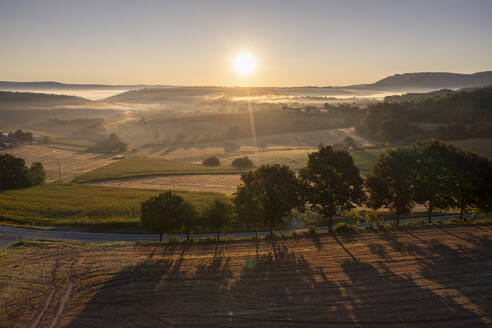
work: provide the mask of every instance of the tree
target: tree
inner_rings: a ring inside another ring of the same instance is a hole
[[[107,141],[110,151],[123,152],[124,152],[127,150],[127,146],[129,146],[119,138],[115,133],[111,133],[108,138],[108,141]]]
[[[232,166],[238,168],[249,168],[253,167],[253,163],[246,155],[245,157],[239,158],[234,159],[232,162]]]
[[[127,150],[128,144],[122,141],[119,136],[114,133],[111,133],[108,137],[99,141],[96,147],[100,151],[112,153],[117,152],[126,152]]]
[[[299,186],[299,182],[294,172],[288,166],[275,164],[276,165],[263,165],[254,171],[242,174],[241,179],[244,185],[243,189],[253,201],[250,206],[255,206],[256,210],[260,212],[260,217],[265,225],[270,226],[270,234],[273,238],[273,231],[294,208],[302,204]]]
[[[46,175],[43,165],[39,162],[34,162],[29,169],[29,177],[32,185],[37,185],[44,184]]]
[[[190,235],[198,229],[201,223],[201,217],[200,217],[192,204],[184,200],[176,209],[176,216],[175,218],[179,224],[181,229],[186,235],[188,240],[190,239]]]
[[[476,204],[478,209],[485,213],[489,213],[492,212],[492,162],[490,159],[483,157],[477,157],[477,164],[479,179],[480,182],[477,189],[477,196]]]
[[[178,226],[178,219],[177,221],[180,206],[183,202],[183,198],[171,191],[166,191],[141,203],[141,210],[142,214],[141,219],[142,224],[148,231],[159,233],[160,237],[160,241],[162,241],[162,234],[175,231]]]
[[[212,167],[216,166],[220,166],[220,162],[218,158],[213,156],[205,159],[202,163],[202,165]]]
[[[413,183],[415,156],[414,150],[410,148],[397,148],[399,149],[388,151],[386,154],[382,154],[373,169],[373,173],[368,176],[365,183],[368,194],[367,202],[366,203],[370,208],[377,209],[383,206],[391,209],[395,214],[396,224],[399,226],[400,216],[405,213],[409,213],[414,204],[414,188]]]
[[[15,157],[15,156],[8,154],[0,154],[0,190],[4,190],[22,187],[27,187],[31,185],[31,182],[29,178],[29,173],[25,163],[24,159]]]
[[[217,231],[217,240],[219,240],[221,232],[227,228],[230,225],[232,217],[232,209],[230,205],[225,202],[218,199],[215,199],[208,207],[205,212],[205,218],[209,226]]]
[[[355,204],[361,204],[364,199],[363,181],[359,173],[359,169],[355,166],[353,159],[347,151],[343,150],[334,150],[333,147],[320,145],[317,152],[309,154],[307,166],[300,171],[300,179],[302,183],[308,205],[319,211],[324,217],[329,219],[329,231],[332,231],[332,223],[333,217],[339,212],[349,210],[353,208]]]
[[[20,130],[14,131],[16,132],[12,135],[16,138],[23,141],[24,142],[31,142],[33,141],[33,137],[31,132],[25,131],[25,132],[19,129]]]
[[[490,164],[489,160],[472,153],[462,151],[454,147],[449,147],[453,151],[450,155],[451,159],[450,176],[450,180],[452,184],[450,187],[450,191],[453,205],[460,209],[460,221],[463,217],[463,213],[471,206],[487,208],[488,206],[483,201],[490,197],[491,194],[481,195],[482,189],[486,194],[490,187],[483,184],[491,180],[484,168]]]
[[[248,228],[253,228],[255,231],[255,237],[257,252],[258,250],[258,233],[262,220],[261,214],[262,212],[261,205],[258,200],[257,196],[254,190],[249,190],[253,187],[253,183],[244,182],[250,178],[254,178],[254,175],[250,174],[243,174],[241,178],[244,184],[237,187],[237,191],[233,196],[233,201],[238,219]]]
[[[452,185],[450,170],[450,154],[455,151],[448,145],[436,140],[428,140],[420,142],[414,147],[415,155],[414,170],[415,174],[412,176],[414,180],[414,194],[416,202],[425,206],[428,212],[428,222],[432,223],[432,212],[435,207],[445,208],[451,205],[451,195],[450,188]]]

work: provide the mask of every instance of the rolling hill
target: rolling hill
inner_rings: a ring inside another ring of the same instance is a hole
[[[443,72],[424,72],[397,74],[384,78],[372,84],[364,84],[348,87],[351,88],[371,89],[390,90],[423,89],[463,88],[468,87],[474,87],[490,85],[492,84],[492,71],[485,71],[472,74],[463,74]]]

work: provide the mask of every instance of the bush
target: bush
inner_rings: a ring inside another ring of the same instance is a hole
[[[355,222],[359,222],[364,220],[364,216],[358,211],[354,209],[352,209],[350,210],[345,212],[345,217],[351,221]]]
[[[241,158],[237,158],[232,161],[232,166],[238,168],[249,168],[253,167],[253,162],[246,156]]]
[[[37,185],[44,184],[46,175],[43,165],[39,162],[34,162],[29,169],[29,174],[30,180],[32,185]]]
[[[203,159],[202,165],[212,167],[216,166],[220,166],[221,165],[219,159],[218,159],[215,157],[209,157],[204,160]]]
[[[353,232],[357,231],[357,228],[352,225],[347,223],[348,222],[340,222],[336,224],[335,225],[333,229],[334,232]]]
[[[381,226],[382,223],[384,219],[382,215],[377,211],[367,211],[365,217],[367,222],[372,222],[374,226],[378,226],[377,227]]]
[[[101,152],[108,153],[113,153],[118,152],[116,153],[126,152],[127,150],[128,144],[122,141],[115,133],[111,133],[107,138],[104,138],[99,141],[96,146],[96,150]]]

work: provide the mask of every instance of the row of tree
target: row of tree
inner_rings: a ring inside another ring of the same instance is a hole
[[[193,205],[172,191],[166,191],[143,202],[141,206],[141,221],[144,228],[150,231],[156,232],[160,234],[160,239],[162,242],[162,234],[167,233],[180,232],[186,234],[189,239],[192,232],[207,230],[213,230],[217,232],[217,239],[219,239],[221,233],[230,223],[233,217],[232,206],[226,202],[218,199],[214,200],[202,215],[197,212]]]
[[[15,157],[15,156],[8,154],[0,154],[0,191],[4,190],[27,187],[44,183],[46,174],[42,164],[38,162],[34,162],[30,167],[26,167],[24,159]]]
[[[492,163],[489,159],[463,151],[433,139],[412,146],[391,150],[381,156],[377,162],[372,173],[365,180],[361,177],[353,159],[347,151],[320,145],[318,151],[309,154],[307,164],[297,175],[286,165],[265,165],[241,175],[242,182],[233,197],[233,207],[223,201],[215,200],[201,218],[191,205],[169,191],[142,203],[142,222],[147,228],[159,232],[183,231],[188,234],[205,226],[216,231],[219,235],[236,218],[246,227],[257,232],[261,228],[269,228],[271,235],[294,209],[303,210],[309,207],[317,211],[327,219],[331,230],[332,222],[334,217],[359,205],[364,205],[373,209],[384,207],[389,208],[395,215],[397,225],[402,214],[407,213],[418,203],[427,207],[430,223],[434,208],[460,208],[462,214],[467,208],[472,207],[488,212],[492,210]]]

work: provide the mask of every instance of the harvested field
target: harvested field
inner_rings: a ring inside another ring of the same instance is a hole
[[[115,155],[109,155],[90,153],[84,151],[80,151],[74,147],[61,145],[26,145],[4,152],[25,159],[27,165],[31,165],[32,162],[41,162],[46,170],[48,182],[58,180],[59,174],[59,164],[60,162],[61,181],[66,182],[70,181],[75,177],[81,174],[109,164],[113,162],[112,157]]]
[[[231,194],[235,192],[237,187],[240,183],[240,175],[232,174],[228,174],[222,175],[218,174],[216,175],[193,175],[171,176],[162,176],[138,178],[108,181],[93,184],[111,187],[130,188],[157,189],[187,190],[190,191],[200,191],[215,192],[227,194]]]
[[[437,227],[370,233],[355,236],[329,235],[278,240],[274,248],[268,242],[262,241],[256,257],[254,241],[232,241],[219,244],[170,245],[162,244],[92,244],[41,241],[22,244],[2,251],[0,258],[0,322],[8,327],[124,327],[129,326],[232,327],[277,327],[281,326],[314,327],[340,326],[347,327],[484,327],[492,325],[492,226],[476,226],[472,227]]]

